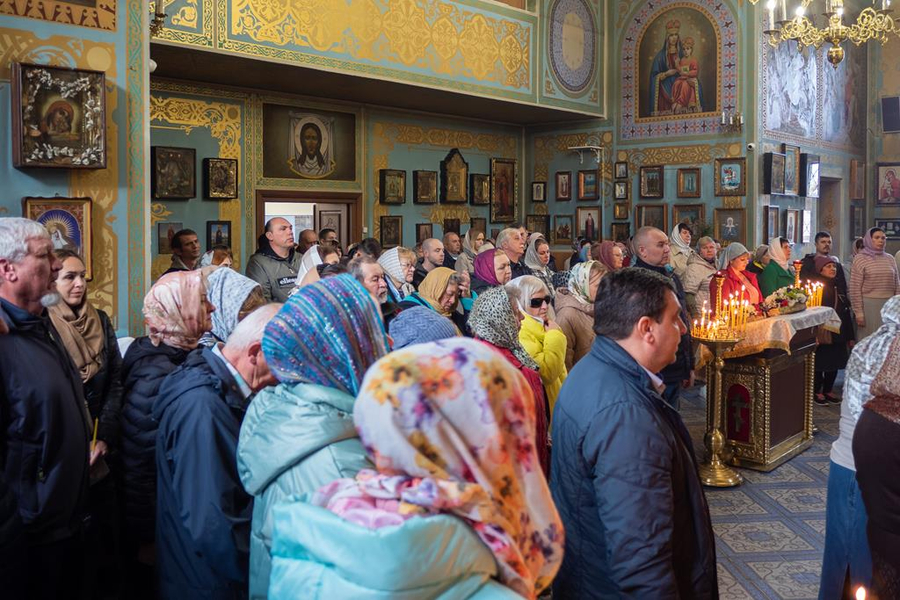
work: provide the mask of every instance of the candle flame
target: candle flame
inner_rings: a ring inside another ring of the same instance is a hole
[[[866,600],[867,595],[866,590],[863,586],[859,586],[855,592],[855,596],[856,600]]]

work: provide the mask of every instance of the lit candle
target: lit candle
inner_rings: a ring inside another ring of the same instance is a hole
[[[723,125],[723,127],[726,123],[726,114],[724,110],[721,115],[721,125]]]
[[[781,20],[783,21],[787,21],[787,7],[786,0],[781,0]]]

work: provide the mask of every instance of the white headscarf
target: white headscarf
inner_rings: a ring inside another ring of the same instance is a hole
[[[677,250],[684,254],[690,254],[692,249],[690,245],[684,242],[680,235],[679,226],[683,224],[680,223],[676,224],[670,236],[671,244],[675,246]]]
[[[402,294],[404,299],[408,295],[416,291],[412,284],[406,281],[404,271],[401,266],[399,255],[400,246],[389,249],[382,253],[378,260],[378,262],[393,281],[394,284]]]
[[[548,265],[544,265],[539,258],[537,250],[538,241],[542,240],[547,243],[542,234],[537,232],[531,234],[528,241],[528,245],[525,256],[525,265],[533,271],[536,271],[547,274],[549,273],[549,269]]]
[[[773,261],[774,261],[786,271],[789,271],[788,261],[788,257],[786,257],[782,248],[782,237],[776,237],[769,240],[769,245],[768,254]]]
[[[304,277],[308,271],[315,269],[317,265],[323,264],[317,245],[313,245],[303,255],[296,280],[296,285],[300,285]]]

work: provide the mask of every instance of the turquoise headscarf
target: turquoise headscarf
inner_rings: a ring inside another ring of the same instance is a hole
[[[388,351],[388,341],[378,308],[369,292],[350,275],[344,274],[324,279],[299,289],[269,323],[266,327],[262,343],[262,348],[268,364],[278,380],[283,383],[310,383],[337,389],[354,396],[367,369]]]

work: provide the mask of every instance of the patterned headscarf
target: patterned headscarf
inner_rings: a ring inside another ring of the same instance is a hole
[[[406,275],[401,265],[399,254],[400,246],[384,251],[378,259],[378,262],[387,274],[392,278],[393,282],[402,294],[404,298],[416,291],[414,286],[406,281]]]
[[[486,252],[479,252],[474,261],[474,275],[492,286],[496,286],[501,285],[496,277],[495,264],[494,260],[496,253],[495,251],[490,251]]]
[[[163,276],[154,284],[144,298],[143,311],[150,341],[155,346],[164,343],[169,346],[185,350],[191,350],[197,347],[200,338],[209,328],[208,310],[202,300],[207,291],[206,277],[208,268],[200,270],[173,272]]]
[[[579,263],[570,269],[567,286],[572,296],[581,304],[593,304],[590,294],[590,284],[591,270],[595,264],[602,264],[597,261],[591,260]]]
[[[449,310],[446,310],[441,306],[440,301],[448,286],[450,278],[456,274],[456,272],[446,267],[438,267],[429,272],[419,285],[418,296],[425,301],[436,311],[441,315],[445,317],[450,317],[455,310],[456,304]]]
[[[388,351],[388,342],[380,314],[370,293],[349,274],[326,278],[301,288],[292,296],[266,327],[263,338],[262,347],[267,362],[277,379],[283,383],[305,382],[337,389],[352,395],[358,392],[360,382],[368,367]]]
[[[365,377],[353,411],[355,424],[378,472],[364,469],[353,479],[340,479],[321,488],[312,496],[312,503],[322,506],[349,521],[371,529],[398,525],[411,518],[443,514],[453,515],[469,525],[495,556],[502,584],[531,600],[549,585],[562,563],[565,533],[540,467],[535,447],[535,405],[527,381],[509,363],[481,343],[470,339],[457,338],[413,346],[394,352],[376,363]]]
[[[768,254],[772,260],[782,267],[785,271],[789,271],[788,260],[789,257],[785,256],[782,246],[782,237],[776,237],[769,240]]]
[[[873,235],[873,231],[882,229],[878,228],[870,228],[863,239],[863,248],[859,253],[871,256],[880,256],[885,254],[885,250],[877,250],[874,245]]]
[[[259,283],[227,267],[215,269],[208,277],[208,298],[217,309],[212,315],[212,333],[220,340],[227,340],[231,333],[237,325],[240,311],[247,298],[253,290],[260,287]]]
[[[468,324],[473,335],[494,345],[509,350],[526,367],[537,371],[539,366],[519,342],[519,321],[513,310],[511,300],[505,288],[501,287],[486,289],[474,302],[469,318]]]

